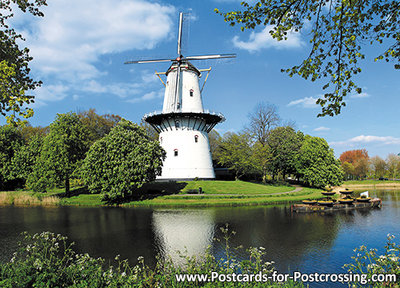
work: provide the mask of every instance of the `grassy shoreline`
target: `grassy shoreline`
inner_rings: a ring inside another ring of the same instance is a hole
[[[361,180],[363,181],[357,180],[354,180],[350,181],[346,181],[340,186],[341,188],[362,189],[366,188],[379,189],[390,189],[399,188],[400,190],[400,181],[395,181],[391,180],[387,181],[377,180]]]
[[[187,181],[189,182],[163,183],[150,184],[144,186],[140,191],[148,198],[128,202],[118,206],[124,207],[198,207],[231,206],[273,205],[293,203],[306,199],[314,199],[321,198],[321,190],[317,189],[309,188],[296,189],[292,186],[280,185],[266,185],[240,181]],[[0,192],[0,205],[29,206],[108,206],[101,201],[101,195],[97,194],[78,193],[80,188],[76,188],[71,190],[71,196],[67,197],[64,194],[62,189],[56,189],[43,193],[36,193],[28,191],[16,191]],[[188,194],[198,190],[200,186],[203,190],[204,194]],[[150,194],[145,194],[150,191]]]
[[[155,207],[166,208],[199,207],[248,206],[263,205],[276,205],[298,203],[305,199],[317,199],[321,198],[320,189],[308,188],[295,189],[295,187],[287,185],[267,185],[249,182],[239,181],[186,181],[188,182],[158,183],[152,183],[144,185],[139,191],[143,198],[117,205],[121,207]],[[109,206],[101,201],[101,194],[89,194],[81,187],[71,189],[71,196],[65,196],[62,188],[53,189],[45,193],[36,193],[29,191],[6,191],[0,192],[0,206],[14,205],[15,206],[44,206],[48,207],[65,206],[88,206],[94,207]],[[400,181],[391,181],[365,180],[363,181],[346,181],[339,187],[335,187],[338,191],[346,188],[353,189],[393,189],[400,188]],[[203,190],[203,194],[196,194],[200,186]]]

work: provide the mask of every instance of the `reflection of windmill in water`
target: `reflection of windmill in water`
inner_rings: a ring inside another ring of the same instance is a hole
[[[208,135],[215,125],[225,120],[224,115],[210,112],[203,109],[201,93],[204,86],[200,89],[199,80],[203,71],[209,71],[212,69],[199,70],[188,61],[195,60],[205,60],[210,59],[233,58],[237,56],[234,54],[225,54],[192,56],[184,57],[181,52],[182,29],[183,13],[180,13],[178,40],[178,47],[177,52],[179,56],[175,59],[158,59],[138,61],[129,61],[125,64],[164,62],[173,62],[165,73],[156,73],[166,75],[167,79],[166,83],[163,82],[165,89],[163,108],[162,112],[156,112],[144,115],[143,119],[159,132],[159,138],[161,145],[167,153],[166,159],[163,164],[162,175],[157,179],[191,179],[195,178],[204,179],[212,179],[216,177],[213,168]]]

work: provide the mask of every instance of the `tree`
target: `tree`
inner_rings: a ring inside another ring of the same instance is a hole
[[[270,104],[260,103],[255,107],[253,112],[249,114],[250,123],[247,131],[254,141],[258,141],[262,146],[266,145],[270,131],[274,128],[278,126],[280,121],[280,118],[277,112],[276,106]]]
[[[400,156],[393,154],[389,154],[386,159],[388,176],[389,177],[393,179],[396,179],[398,176],[400,172]]]
[[[15,152],[11,162],[11,175],[16,179],[21,179],[25,184],[30,175],[34,173],[34,168],[38,159],[40,155],[43,143],[44,136],[40,134],[37,134],[32,136],[26,144],[22,146]]]
[[[245,133],[238,134],[229,132],[224,135],[219,148],[219,163],[234,171],[236,179],[239,179],[246,174],[250,174],[254,172],[255,168],[252,157],[252,150],[249,144],[250,136]]]
[[[17,129],[13,127],[1,126],[0,129],[0,189],[13,189],[16,183],[15,182],[16,178],[12,176],[12,159],[14,155],[24,144],[23,138]]]
[[[73,173],[80,165],[88,149],[88,136],[81,121],[76,113],[67,113],[65,114],[58,114],[55,120],[50,126],[49,134],[44,139],[40,155],[35,164],[33,173],[29,176],[27,186],[36,191],[42,191],[48,187],[64,185],[66,194],[69,195],[70,185],[70,179]]]
[[[141,127],[145,130],[147,135],[148,135],[150,139],[158,141],[159,139],[159,134],[150,124],[143,120],[140,121],[142,122],[138,125]]]
[[[162,163],[166,156],[165,152],[157,141],[149,139],[144,129],[129,121],[122,119],[106,136],[96,142],[91,146],[83,163],[81,170],[82,177],[91,193],[103,193],[103,200],[111,202],[120,202],[127,197],[134,194],[136,188],[140,188],[143,184],[155,180],[157,175],[161,175]]]
[[[351,167],[353,169],[347,169],[346,173],[351,171],[351,175],[359,179],[363,178],[367,175],[369,167],[369,157],[368,152],[364,149],[358,149],[356,150],[349,150],[342,153],[339,158],[342,164],[342,168],[344,163],[348,163],[352,164]],[[348,165],[346,168],[350,168]]]
[[[271,162],[270,155],[270,148],[267,144],[263,146],[260,142],[256,142],[252,147],[252,153],[251,157],[254,164],[255,168],[261,176],[262,178],[262,182],[266,183],[268,174],[272,170],[273,175],[272,178],[274,179],[275,174],[273,169],[271,169],[270,160]]]
[[[103,115],[98,115],[95,110],[92,108],[86,111],[78,112],[78,116],[88,134],[88,145],[89,147],[96,141],[100,139],[109,133],[113,127],[115,127],[122,118],[120,116],[107,114]]]
[[[339,158],[342,163],[347,162],[354,164],[360,159],[366,158],[364,159],[369,159],[369,156],[367,151],[365,150],[367,149],[359,149],[357,150],[349,150],[342,153]]]
[[[326,186],[336,186],[341,184],[343,180],[343,172],[340,166],[340,161],[335,158],[333,151],[329,146],[325,139],[306,135],[296,159],[296,169],[298,174],[304,182],[311,186],[322,188]]]
[[[386,168],[386,163],[381,157],[377,156],[370,158],[371,168],[372,172],[373,170],[374,178],[380,178],[385,176]]]
[[[1,11],[0,16],[0,73],[0,113],[7,118],[7,122],[13,125],[17,125],[25,123],[19,117],[27,118],[33,116],[33,110],[24,106],[33,102],[33,96],[26,95],[25,92],[37,88],[42,83],[39,81],[34,81],[29,75],[30,71],[28,64],[33,59],[29,55],[29,49],[25,48],[21,49],[18,45],[23,39],[22,35],[16,33],[14,29],[9,26],[8,22],[14,15],[13,10],[18,9],[23,12],[27,12],[35,16],[43,16],[42,12],[38,8],[46,4],[46,0],[37,0],[33,1],[25,0],[7,0],[1,2],[0,7]]]
[[[27,123],[27,124],[18,127],[18,129],[20,132],[23,138],[26,143],[30,142],[35,136],[39,136],[42,138],[44,138],[49,132],[49,128],[48,126],[44,127],[38,126],[34,127],[29,124],[31,123]]]
[[[313,81],[323,78],[327,79],[323,89],[331,88],[330,92],[325,93],[324,97],[317,100],[317,104],[321,104],[322,110],[317,116],[338,115],[345,104],[344,98],[355,89],[358,94],[363,91],[353,80],[355,75],[361,72],[358,61],[365,58],[361,48],[366,44],[387,43],[386,51],[380,55],[376,55],[375,60],[383,59],[396,62],[394,68],[400,69],[400,32],[398,28],[400,24],[399,1],[351,1],[345,0],[335,1],[317,0],[313,1],[297,0],[261,0],[251,4],[242,1],[243,10],[221,13],[218,9],[214,11],[224,16],[225,21],[229,22],[232,27],[236,24],[241,25],[241,30],[252,29],[260,25],[266,26],[271,25],[270,34],[276,40],[286,40],[290,31],[298,32],[305,29],[310,35],[311,50],[308,56],[301,64],[281,71],[288,73],[290,77],[297,74],[303,78]]]
[[[286,175],[296,172],[295,165],[296,159],[296,155],[298,154],[303,141],[304,135],[300,132],[296,132],[293,128],[289,127],[277,127],[271,131],[267,142],[269,149],[269,154],[268,156],[270,169],[275,176],[279,171],[285,180]]]
[[[347,180],[353,179],[354,173],[354,168],[353,164],[346,161],[341,163],[341,166],[344,172],[344,179]]]
[[[220,134],[215,130],[213,129],[208,134],[210,147],[213,163],[214,165],[218,163],[219,155],[219,147],[222,140],[222,138]]]
[[[358,179],[362,179],[365,178],[369,170],[369,159],[367,158],[359,158],[354,164],[354,174]]]

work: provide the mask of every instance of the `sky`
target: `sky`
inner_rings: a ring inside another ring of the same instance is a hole
[[[291,78],[279,70],[299,64],[310,51],[306,33],[292,33],[287,41],[276,42],[268,35],[268,27],[258,27],[254,30],[240,31],[239,27],[232,27],[225,23],[222,17],[214,12],[215,7],[224,12],[240,9],[240,0],[187,0],[183,1],[163,0],[156,1],[142,0],[52,0],[42,10],[45,15],[42,19],[18,12],[11,23],[27,39],[23,44],[29,47],[31,56],[35,59],[30,63],[32,78],[43,81],[43,86],[31,92],[37,98],[33,106],[35,114],[29,121],[33,126],[48,126],[55,118],[57,113],[77,112],[94,108],[98,114],[117,114],[138,124],[145,113],[162,110],[164,87],[154,72],[166,72],[169,63],[123,65],[128,60],[177,57],[177,36],[179,12],[186,12],[183,35],[183,52],[184,56],[207,54],[236,53],[238,58],[231,60],[206,60],[193,63],[199,69],[213,67],[203,91],[204,108],[225,114],[226,121],[216,126],[217,133],[240,132],[248,123],[249,115],[258,103],[275,104],[282,119],[295,122],[298,130],[310,135],[325,138],[334,150],[337,157],[346,150],[366,149],[371,157],[377,155],[385,159],[389,153],[400,154],[400,130],[399,125],[400,99],[399,70],[394,70],[393,63],[373,62],[373,58],[384,51],[384,46],[367,47],[365,51],[367,57],[361,64],[363,72],[355,79],[364,92],[360,95],[352,94],[345,99],[347,105],[338,116],[316,118],[321,108],[314,103],[324,93],[322,81],[311,82],[295,76]]]

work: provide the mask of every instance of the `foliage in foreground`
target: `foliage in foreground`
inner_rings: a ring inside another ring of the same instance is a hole
[[[265,262],[264,247],[247,249],[248,260],[236,261],[234,252],[242,247],[234,248],[230,246],[230,239],[235,233],[226,225],[220,228],[223,234],[223,239],[215,239],[224,245],[224,257],[217,260],[210,251],[210,246],[203,257],[192,257],[180,255],[184,261],[178,265],[173,263],[170,258],[165,260],[158,258],[154,269],[145,265],[143,257],[138,257],[138,263],[132,267],[127,260],[120,260],[117,254],[115,266],[105,264],[105,259],[91,257],[87,254],[78,254],[72,249],[74,244],[69,242],[66,237],[49,232],[32,235],[24,233],[24,240],[20,243],[20,247],[9,262],[0,264],[0,287],[14,288],[31,287],[200,287],[304,287],[304,283],[294,282],[275,283],[269,282],[202,282],[198,281],[190,282],[177,282],[175,275],[180,274],[202,274],[211,276],[211,271],[221,274],[257,274],[261,272],[265,275],[271,275],[274,271],[273,262]],[[393,242],[394,236],[388,234],[388,241],[383,255],[378,255],[376,249],[368,249],[364,246],[355,249],[356,255],[352,258],[355,262],[344,265],[351,274],[366,274],[369,280],[373,274],[395,274],[398,282],[370,282],[371,287],[399,287],[400,275],[400,267],[399,263],[400,247]],[[354,287],[362,287],[366,284],[356,283],[348,283]]]
[[[396,245],[393,241],[394,237],[393,235],[388,234],[387,239],[387,243],[385,246],[385,251],[383,255],[377,255],[377,249],[368,249],[365,245],[355,249],[356,256],[353,256],[354,263],[343,265],[350,272],[356,274],[367,274],[367,279],[371,279],[372,275],[383,274],[396,274],[397,283],[385,283],[376,282],[372,284],[372,287],[400,287],[400,245]],[[364,287],[364,285],[360,283],[353,283],[353,287]]]
[[[134,193],[135,189],[140,188],[143,184],[155,180],[156,176],[161,174],[162,161],[165,159],[165,152],[157,141],[150,140],[147,135],[144,129],[129,121],[122,119],[106,136],[96,142],[90,147],[82,166],[82,177],[91,193],[103,193],[103,199],[109,202],[120,202]]]
[[[236,24],[240,25],[242,30],[249,29],[254,29],[259,26],[266,26],[265,34],[269,33],[276,40],[287,40],[293,33],[302,32],[310,35],[311,51],[301,64],[288,69],[281,69],[291,77],[295,75],[314,81],[324,78],[327,82],[322,88],[331,90],[315,102],[323,107],[318,116],[333,116],[339,114],[345,103],[344,97],[355,91],[359,94],[363,91],[355,82],[356,75],[361,72],[359,61],[365,58],[362,48],[368,43],[373,45],[385,43],[384,53],[376,56],[375,60],[385,59],[387,62],[394,61],[394,67],[400,70],[400,62],[399,1],[336,1],[316,0],[312,1],[294,0],[261,0],[259,1],[241,1],[242,8],[237,11],[222,13],[216,8],[215,11],[224,16],[225,21],[232,26]]]
[[[11,0],[0,2],[0,99],[0,114],[6,118],[8,124],[15,125],[21,125],[26,124],[26,120],[21,120],[21,118],[28,118],[33,116],[33,109],[25,105],[32,103],[34,97],[25,94],[26,91],[33,90],[41,85],[41,82],[35,81],[29,76],[30,70],[28,65],[32,58],[29,54],[29,49],[19,47],[24,40],[23,36],[15,31],[12,24],[12,19],[17,11],[32,14],[30,15],[41,17],[45,15],[38,9],[46,5],[46,0]]]
[[[200,287],[248,287],[250,283],[246,282],[177,282],[175,275],[184,273],[195,274],[206,274],[211,275],[211,270],[220,274],[242,273],[255,274],[261,272],[268,275],[274,271],[273,262],[264,262],[264,247],[247,249],[249,259],[239,262],[234,259],[233,254],[234,249],[230,248],[229,239],[235,232],[228,232],[228,225],[221,229],[224,235],[222,240],[225,245],[225,259],[218,260],[208,251],[201,260],[194,257],[184,257],[185,265],[174,265],[171,260],[157,259],[157,263],[153,269],[145,265],[143,257],[138,257],[138,265],[132,266],[125,260],[120,260],[118,255],[115,259],[116,266],[105,265],[105,260],[101,258],[93,258],[86,254],[78,254],[72,249],[73,243],[69,244],[66,237],[48,232],[32,235],[25,233],[25,239],[20,245],[19,251],[15,252],[10,262],[0,265],[0,286],[9,288],[30,287]],[[271,287],[305,287],[302,283],[286,282],[288,283],[273,283]],[[260,283],[252,282],[252,287],[266,287],[266,283]]]

